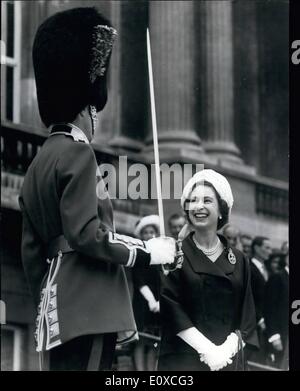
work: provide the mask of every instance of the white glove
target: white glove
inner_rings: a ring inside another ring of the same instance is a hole
[[[160,308],[159,301],[156,300],[149,286],[145,285],[140,288],[140,292],[148,303],[149,310],[154,313],[159,312]]]
[[[209,366],[212,371],[215,371],[221,369],[227,365],[232,363],[232,361],[228,354],[222,348],[221,350],[221,346],[217,346],[213,343],[207,338],[195,327],[190,328],[182,331],[177,334],[182,339],[193,348],[197,351],[200,357],[200,361],[205,362]]]
[[[232,332],[227,338],[223,344],[215,347],[212,351],[206,354],[200,356],[200,361],[204,361],[210,366],[211,370],[217,370],[221,369],[227,365],[232,363],[232,359],[237,353],[239,349],[239,339],[236,333]],[[246,345],[242,342],[244,347]]]
[[[160,309],[159,302],[155,300],[151,300],[149,301],[148,302],[148,306],[150,311],[156,313],[158,313]]]
[[[179,332],[177,335],[185,342],[198,352],[198,354],[205,353],[211,350],[215,345],[207,338],[195,327],[191,327],[189,328]]]
[[[150,253],[151,257],[150,265],[169,264],[174,262],[176,253],[176,243],[174,238],[168,237],[159,237],[157,238],[153,238],[145,242],[146,248]]]
[[[214,345],[208,352],[200,354],[200,361],[204,362],[210,367],[211,371],[217,371],[227,366],[227,365],[232,363],[232,361],[230,357],[226,352],[222,351],[221,346],[218,346]]]
[[[236,333],[232,332],[227,338],[223,344],[220,347],[223,351],[225,355],[229,355],[230,358],[234,357],[237,353],[239,349],[239,339]]]

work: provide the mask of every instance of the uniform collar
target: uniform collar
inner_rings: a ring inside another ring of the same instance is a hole
[[[83,131],[78,127],[75,125],[71,123],[66,124],[70,126],[71,126],[72,129],[71,132],[70,132],[73,137],[75,141],[83,141],[88,144],[90,143],[87,137]]]
[[[83,142],[87,144],[89,144],[90,143],[87,137],[83,131],[78,127],[71,123],[62,124],[60,123],[52,126],[51,132],[50,135],[51,136],[59,134],[63,134],[67,136],[71,136],[74,140],[74,141]]]
[[[227,278],[227,275],[233,273],[235,268],[235,264],[231,264],[228,259],[228,252],[229,248],[227,239],[221,235],[218,236],[224,246],[224,250],[218,259],[213,263],[201,250],[196,247],[192,238],[192,233],[190,233],[183,242],[183,251],[186,257],[191,265],[193,269],[197,273],[202,273],[214,275]]]

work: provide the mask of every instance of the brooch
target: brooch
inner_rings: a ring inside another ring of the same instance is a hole
[[[229,248],[228,255],[228,259],[229,261],[233,266],[236,262],[236,258],[231,248]]]

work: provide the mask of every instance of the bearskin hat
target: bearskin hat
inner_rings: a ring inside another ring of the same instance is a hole
[[[106,84],[107,70],[114,40],[117,32],[111,25],[109,21],[94,8],[87,7],[85,8],[76,8],[54,14],[43,22],[37,30],[33,46],[33,63],[36,82],[37,96],[40,115],[43,122],[48,128],[53,123],[72,122],[81,111],[88,105],[94,105],[99,112],[103,109],[107,100],[107,88]]]

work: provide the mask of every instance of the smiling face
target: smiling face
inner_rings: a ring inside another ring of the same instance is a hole
[[[192,192],[190,197],[190,201],[188,205],[188,214],[190,221],[194,228],[202,230],[204,229],[217,231],[218,220],[220,213],[219,206],[215,191],[209,186],[203,185],[205,186],[200,185],[195,188]]]

